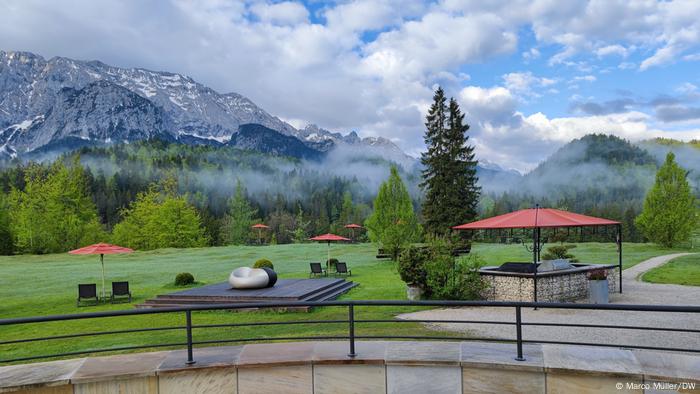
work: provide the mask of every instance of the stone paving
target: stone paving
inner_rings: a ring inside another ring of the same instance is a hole
[[[599,344],[638,345],[686,349],[700,349],[700,336],[696,333],[661,332],[656,331],[563,327],[523,326],[523,339],[530,340],[585,342]],[[621,325],[653,327],[700,329],[700,315],[689,313],[674,313],[652,312],[543,309],[535,310],[527,308],[522,310],[523,322],[567,323]],[[680,253],[652,258],[623,271],[623,294],[611,294],[611,303],[626,304],[700,305],[700,287],[645,283],[640,278],[644,272],[688,253]],[[489,308],[457,308],[430,310],[401,315],[402,319],[421,319],[515,321],[514,308]],[[515,327],[504,325],[488,325],[449,323],[426,324],[437,330],[461,333],[476,338],[515,338]]]

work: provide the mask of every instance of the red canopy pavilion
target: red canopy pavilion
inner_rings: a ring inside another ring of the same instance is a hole
[[[452,227],[456,230],[492,230],[515,229],[532,229],[533,246],[532,250],[533,254],[534,300],[537,301],[537,264],[540,259],[540,254],[542,246],[541,237],[541,228],[548,228],[594,227],[603,226],[615,226],[617,231],[616,241],[618,248],[619,289],[622,293],[622,239],[620,222],[549,208],[542,208],[538,206],[535,208],[525,209],[473,222]]]

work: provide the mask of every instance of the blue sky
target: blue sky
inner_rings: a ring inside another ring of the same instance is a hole
[[[186,74],[222,93],[232,91],[248,96],[265,110],[301,128],[310,122],[335,131],[358,131],[362,136],[385,136],[415,156],[422,150],[423,118],[437,84],[458,100],[467,115],[478,158],[523,171],[530,169],[566,142],[592,132],[612,133],[634,141],[661,136],[686,140],[700,136],[700,1],[630,1],[608,0],[587,1],[519,0],[504,1],[443,0],[427,2],[414,0],[290,1],[228,0],[184,1],[61,1],[11,0],[0,3],[0,49],[34,51],[46,57],[63,56],[86,60],[96,59],[119,66],[166,70]]]

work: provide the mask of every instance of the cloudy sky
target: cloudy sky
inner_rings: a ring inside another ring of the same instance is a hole
[[[633,140],[662,136],[687,140],[700,137],[700,1],[619,1],[493,0],[388,1],[378,0],[297,2],[214,0],[203,1],[5,0],[0,3],[0,49],[34,51],[46,57],[63,56],[85,60],[97,59],[118,66],[171,71],[186,74],[220,92],[234,91],[246,95],[263,108],[298,127],[310,122],[337,131],[357,130],[362,136],[386,136],[415,156],[422,150],[423,118],[437,84],[443,86],[464,108],[479,158],[524,172],[564,143],[590,132],[608,132]]]

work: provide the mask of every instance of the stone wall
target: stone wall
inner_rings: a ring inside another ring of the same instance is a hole
[[[195,349],[196,365],[185,366],[185,353],[181,351],[133,354],[0,367],[0,393],[37,394],[226,394],[235,393],[246,394],[269,393],[275,394],[414,393],[607,393],[652,392],[656,382],[666,383],[666,387],[683,384],[700,390],[700,356],[688,354],[590,347],[526,344],[523,348],[524,361],[515,361],[515,344],[472,342],[357,342],[357,358],[347,358],[347,342],[318,342],[265,344]]]
[[[542,275],[537,277],[537,296],[539,302],[567,302],[588,298],[587,271],[579,271],[568,274],[560,275]],[[493,301],[522,301],[527,302],[534,301],[534,281],[532,276],[503,275],[484,273],[482,270],[482,278],[488,283],[489,287],[483,295],[486,300]],[[619,281],[619,270],[615,268],[607,268],[609,294],[618,291]]]

